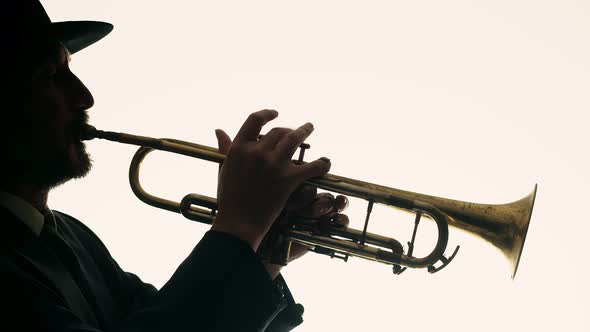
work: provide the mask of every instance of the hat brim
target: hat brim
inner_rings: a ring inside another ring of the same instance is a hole
[[[50,24],[51,33],[59,42],[63,43],[70,53],[73,54],[91,45],[100,40],[110,33],[113,29],[113,25],[109,23],[96,21],[67,21],[65,22],[55,22]]]

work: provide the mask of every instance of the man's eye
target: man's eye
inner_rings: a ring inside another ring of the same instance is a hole
[[[42,72],[41,77],[46,78],[50,78],[54,77],[57,73],[57,71],[55,70],[50,70]]]
[[[35,75],[36,79],[50,79],[54,77],[57,73],[57,68],[54,66],[46,66],[44,67],[39,69]]]

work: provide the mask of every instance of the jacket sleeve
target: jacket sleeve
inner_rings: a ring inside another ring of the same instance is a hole
[[[275,279],[275,283],[287,302],[287,305],[271,323],[266,330],[268,332],[280,332],[289,331],[300,325],[303,321],[302,314],[303,316],[304,309],[303,305],[296,303],[283,277],[279,274]]]
[[[216,331],[230,331],[232,321],[238,331],[256,331],[285,332],[290,331],[303,322],[303,306],[296,303],[283,277],[279,275],[273,282],[260,260],[247,243],[238,238],[222,232],[208,231],[200,242],[159,292],[150,284],[144,283],[136,275],[122,270],[99,238],[85,225],[69,215],[58,213],[80,228],[81,232],[88,236],[88,242],[97,243],[90,250],[103,267],[115,294],[121,294],[119,300],[125,311],[130,313],[124,326],[131,326],[161,315],[165,319],[169,313],[165,309],[179,306],[191,311],[187,313],[187,318],[194,318],[186,321],[185,325],[203,327],[211,321]],[[158,325],[149,324],[143,328],[147,331],[161,331],[153,328]],[[187,297],[188,293],[196,295],[192,299]],[[175,322],[181,322],[183,318],[175,318]],[[150,316],[155,309],[156,315]],[[179,332],[182,325],[178,324]],[[224,316],[218,317],[222,312]]]
[[[91,242],[97,243],[100,247],[92,250],[96,259],[105,259],[102,264],[110,277],[109,282],[116,287],[114,293],[125,295],[120,300],[126,312],[130,313],[122,331],[128,326],[146,324],[141,331],[160,331],[158,324],[150,323],[152,319],[162,320],[173,319],[180,332],[184,326],[193,328],[211,325],[215,331],[256,331],[285,332],[290,331],[303,322],[303,306],[295,302],[283,277],[279,275],[273,282],[257,255],[252,250],[243,240],[222,232],[208,231],[202,239],[159,292],[152,285],[142,282],[136,275],[123,271],[112,257],[100,239],[87,227],[79,221],[65,214],[60,214],[82,228],[83,232],[91,236]],[[161,331],[176,331],[163,325]],[[177,317],[183,310],[187,311],[185,317]]]
[[[219,232],[209,231],[160,291],[143,306],[131,313],[119,330],[124,331],[266,331],[289,331],[302,322],[300,306],[295,305],[282,277],[273,282],[260,260],[246,243],[230,235]]]
[[[278,309],[283,308],[270,323],[264,331],[269,332],[287,332],[292,330],[298,326],[303,322],[303,315],[304,309],[303,305],[296,303],[283,276],[279,274],[273,282],[276,289],[270,289],[274,293],[278,290],[278,294],[274,295],[275,297],[279,296],[283,299],[279,304]],[[150,306],[151,297],[157,293],[156,288],[149,284],[142,282],[135,274],[121,271],[124,275],[123,287],[128,298],[124,300],[130,304],[130,312],[141,311],[146,307]],[[222,247],[228,246],[222,240],[218,245]],[[227,238],[228,241],[240,241],[242,240]],[[206,235],[210,237],[216,235]]]
[[[97,263],[108,270],[106,281],[115,293],[121,315],[110,327],[109,331],[119,332],[202,331],[289,331],[302,322],[300,306],[295,305],[282,277],[273,282],[260,260],[247,244],[239,239],[224,233],[209,231],[175,272],[167,283],[159,291],[151,285],[143,282],[136,276],[121,269],[98,238],[84,226],[80,226],[88,237],[84,241],[92,242],[92,256],[102,261]],[[74,315],[51,285],[31,274],[23,264],[16,259],[0,260],[0,272],[4,286],[1,292],[0,307],[5,314],[0,326],[16,326],[26,331],[103,332],[98,328],[87,325]]]

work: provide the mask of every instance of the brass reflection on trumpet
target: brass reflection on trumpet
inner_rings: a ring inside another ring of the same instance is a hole
[[[321,177],[309,179],[306,183],[328,191],[367,200],[367,211],[362,230],[340,227],[327,220],[315,220],[292,216],[279,229],[280,236],[287,240],[278,254],[273,254],[273,263],[287,264],[291,240],[310,246],[311,251],[347,261],[350,256],[358,257],[391,265],[395,274],[400,274],[408,268],[426,268],[428,272],[435,273],[447,266],[457,254],[459,245],[447,257],[448,226],[464,230],[485,240],[500,250],[506,257],[511,265],[512,279],[516,275],[534,204],[537,186],[525,198],[506,204],[482,204],[466,202],[406,191],[331,174],[327,174]],[[225,157],[216,148],[175,139],[161,139],[99,130],[89,125],[85,135],[86,140],[98,138],[116,142],[140,146],[131,161],[129,172],[130,185],[134,193],[141,201],[152,206],[181,214],[191,220],[212,224],[217,212],[217,199],[199,194],[188,194],[178,202],[152,195],[144,190],[139,180],[140,166],[146,155],[155,150],[160,150],[222,164]],[[400,242],[392,238],[368,232],[370,217],[374,204],[382,204],[415,213],[413,234],[405,252]],[[418,226],[424,216],[435,222],[438,232],[436,244],[430,253],[422,258],[413,255]],[[305,150],[309,148],[309,144],[301,144],[298,162],[303,162]]]

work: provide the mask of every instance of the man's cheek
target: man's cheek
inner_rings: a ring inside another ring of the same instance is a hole
[[[35,127],[34,131],[32,135],[35,139],[39,145],[43,147],[43,150],[52,150],[56,148],[63,148],[67,143],[63,128],[60,124],[53,119],[44,119],[47,121],[39,121]]]

